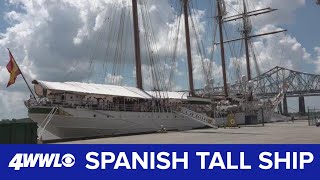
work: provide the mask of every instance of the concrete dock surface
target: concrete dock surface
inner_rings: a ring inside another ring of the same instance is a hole
[[[115,137],[97,139],[63,142],[63,144],[320,144],[320,128],[313,126],[308,126],[308,121],[296,121],[290,122],[281,122],[269,124],[265,124],[265,126],[260,125],[250,126],[243,126],[239,128],[202,129],[196,130],[163,133],[159,133],[138,135]]]

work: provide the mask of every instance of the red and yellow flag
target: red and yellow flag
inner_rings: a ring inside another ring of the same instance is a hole
[[[8,71],[10,74],[10,78],[8,83],[7,86],[8,87],[14,84],[16,80],[17,76],[21,74],[21,72],[12,54],[9,49],[9,62],[6,67]]]

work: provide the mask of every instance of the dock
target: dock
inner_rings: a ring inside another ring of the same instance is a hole
[[[58,143],[59,144],[320,144],[320,129],[315,126],[309,126],[307,121],[298,120],[299,121],[280,122],[262,125],[242,126],[239,128],[230,128],[208,129],[202,129],[186,131],[147,134],[126,136],[102,138],[96,139],[71,141]]]

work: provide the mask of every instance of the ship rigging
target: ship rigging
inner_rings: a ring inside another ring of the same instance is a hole
[[[33,81],[40,102],[34,103],[30,99],[26,104],[29,109],[29,117],[40,124],[43,129],[47,128],[53,133],[62,138],[79,137],[113,134],[123,134],[156,131],[164,127],[169,130],[183,130],[207,126],[215,128],[225,125],[227,121],[233,125],[240,124],[246,124],[248,118],[255,122],[268,121],[285,94],[285,85],[279,88],[279,93],[274,97],[264,101],[254,96],[251,81],[252,77],[251,58],[252,56],[258,73],[260,73],[257,60],[253,50],[252,39],[258,37],[284,32],[284,30],[252,35],[251,17],[260,15],[275,11],[275,9],[267,8],[248,11],[246,0],[239,1],[238,5],[242,7],[239,14],[230,15],[227,11],[227,3],[223,0],[210,1],[211,12],[212,17],[208,18],[212,25],[212,32],[207,34],[210,43],[203,41],[204,28],[199,27],[199,17],[201,13],[195,10],[196,0],[187,0],[175,1],[176,21],[168,33],[169,39],[173,42],[168,42],[160,48],[158,43],[159,38],[155,33],[155,27],[152,22],[151,7],[147,0],[131,0],[129,5],[122,5],[106,13],[111,17],[106,18],[105,24],[108,29],[106,36],[107,40],[100,43],[106,46],[105,51],[101,52],[104,56],[92,57],[89,70],[89,79],[95,71],[102,71],[102,83],[85,82],[50,82],[37,80]],[[228,67],[225,46],[238,41],[244,41],[247,76],[237,76],[237,91],[231,91],[230,84],[228,77],[230,69]],[[188,90],[175,91],[173,87],[175,74],[181,63],[185,62],[189,86]],[[241,38],[228,39],[225,23],[242,20],[242,26],[240,30]],[[221,71],[214,68],[215,52],[216,48],[220,48],[220,56],[223,87],[218,87],[214,82],[214,71]],[[135,87],[130,87],[122,81],[124,77],[129,77],[133,69],[135,77]],[[185,60],[177,55],[184,51],[179,47],[181,39],[185,39],[183,47],[186,51]],[[169,49],[168,54],[160,55],[159,48]],[[194,78],[200,74],[194,74],[196,65],[200,70],[201,78]],[[93,62],[102,57],[104,57],[104,61],[96,63]],[[220,35],[216,38],[217,28]],[[203,79],[203,86],[198,80]],[[104,39],[102,35],[98,40]],[[184,24],[184,32],[181,30]],[[108,80],[109,84],[103,84]],[[160,38],[164,38],[162,33]],[[97,56],[98,53],[92,53]],[[129,38],[131,34],[133,38]]]

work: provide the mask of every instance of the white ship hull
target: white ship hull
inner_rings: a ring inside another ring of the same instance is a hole
[[[58,137],[63,139],[72,138],[79,138],[103,136],[114,135],[120,135],[140,133],[147,133],[156,132],[164,128],[169,131],[177,130],[178,131],[188,130],[205,127],[205,125],[192,119],[173,112],[136,112],[114,111],[93,110],[80,108],[79,109],[71,108],[60,108],[58,113],[53,117],[45,128],[49,132]],[[38,123],[39,126],[45,126],[45,120],[48,113],[29,113],[29,117],[34,121]],[[245,124],[245,113],[237,113],[235,116],[235,120],[238,125]],[[227,122],[227,117],[223,118],[215,118],[215,126],[224,126]],[[266,122],[270,121],[270,115],[265,112],[264,118]],[[261,122],[261,115],[258,115],[258,122]],[[50,111],[50,108],[44,108]]]

